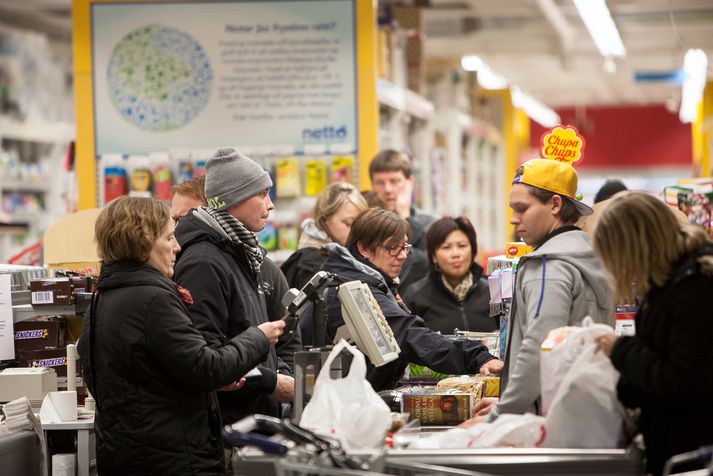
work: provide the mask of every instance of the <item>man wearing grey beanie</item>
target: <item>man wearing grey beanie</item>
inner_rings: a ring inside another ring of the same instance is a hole
[[[177,258],[174,280],[191,292],[193,303],[189,309],[193,322],[210,345],[217,345],[228,341],[248,328],[269,321],[259,274],[263,260],[263,253],[254,234],[264,228],[270,212],[274,207],[268,193],[272,183],[270,176],[261,166],[237,150],[227,148],[217,150],[206,162],[205,193],[209,206],[197,208],[183,218],[176,230],[176,237],[182,249]],[[270,347],[263,364],[259,367],[262,377],[251,379],[237,390],[217,392],[224,424],[229,424],[251,414],[257,413],[280,416],[280,403],[292,402],[293,395],[293,380],[288,366],[277,357],[274,347]]]

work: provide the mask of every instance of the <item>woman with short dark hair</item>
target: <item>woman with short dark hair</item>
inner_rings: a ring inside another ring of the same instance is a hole
[[[341,304],[336,295],[338,284],[356,280],[367,284],[387,321],[401,350],[399,358],[378,368],[370,366],[366,376],[376,391],[395,387],[409,362],[424,365],[436,371],[451,374],[497,373],[502,367],[502,363],[489,353],[486,347],[473,341],[450,339],[428,328],[420,317],[411,313],[401,300],[396,289],[398,274],[412,246],[406,241],[409,229],[408,222],[396,213],[380,208],[372,208],[360,214],[353,223],[349,235],[346,248],[336,244],[325,245],[330,254],[322,269],[337,275],[335,286],[329,288],[327,294],[327,336],[329,343],[333,340],[339,327],[344,325]],[[310,314],[301,319],[303,342],[311,341],[312,321]],[[327,342],[314,343],[321,346]]]
[[[462,216],[457,218],[443,217],[432,224],[427,234],[427,250],[432,265],[429,275],[414,283],[408,290],[403,300],[414,313],[422,317],[429,328],[444,334],[453,334],[454,330],[481,332],[491,332],[497,330],[499,326],[497,319],[489,316],[489,291],[487,281],[483,276],[483,268],[474,261],[477,251],[476,233],[469,219]]]
[[[244,383],[243,375],[264,360],[284,328],[284,321],[263,323],[256,328],[249,328],[219,348],[210,348],[189,317],[190,294],[171,282],[176,254],[180,249],[174,235],[174,224],[167,204],[151,198],[122,197],[112,201],[99,215],[94,229],[102,267],[88,315],[85,319],[78,348],[87,385],[96,402],[95,427],[97,443],[97,465],[99,474],[224,474],[224,462],[220,415],[214,390],[237,381]]]

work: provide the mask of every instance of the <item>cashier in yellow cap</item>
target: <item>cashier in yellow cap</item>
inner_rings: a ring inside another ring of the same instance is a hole
[[[558,327],[580,325],[585,316],[591,316],[595,322],[607,322],[610,315],[610,290],[601,264],[592,252],[589,236],[574,225],[580,217],[591,213],[591,208],[576,199],[577,174],[569,163],[546,159],[534,159],[526,162],[516,171],[510,193],[511,221],[523,241],[533,247],[534,251],[522,258],[518,265],[512,305],[507,332],[508,336],[501,385],[501,398],[485,398],[474,410],[474,417],[466,425],[481,421],[492,421],[502,414],[540,413],[540,346],[549,331]]]

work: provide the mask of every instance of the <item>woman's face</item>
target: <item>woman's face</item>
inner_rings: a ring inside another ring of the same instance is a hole
[[[433,260],[444,276],[461,279],[469,270],[473,260],[471,246],[465,233],[460,230],[453,230],[446,238],[436,250]]]
[[[377,268],[393,279],[399,275],[403,264],[407,257],[410,251],[411,245],[407,243],[407,236],[404,236],[397,244],[391,245],[380,245],[373,251],[367,250],[358,244],[359,251],[364,256]],[[389,240],[390,244],[397,240]]]
[[[180,247],[174,235],[174,228],[173,220],[170,220],[166,226],[154,243],[147,263],[160,271],[166,278],[170,279],[173,277],[176,254],[180,251]]]
[[[361,210],[352,203],[347,200],[330,218],[326,220],[327,234],[339,244],[343,246],[345,245],[353,222]]]

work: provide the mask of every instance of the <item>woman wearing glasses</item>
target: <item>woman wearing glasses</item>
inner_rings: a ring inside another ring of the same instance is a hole
[[[474,261],[477,251],[476,232],[467,217],[444,217],[431,224],[426,237],[428,255],[431,261],[430,273],[412,285],[405,294],[404,299],[408,307],[415,313],[423,318],[429,328],[447,334],[453,334],[456,328],[462,331],[491,332],[498,329],[498,321],[490,316],[489,304],[490,296],[487,280],[483,276],[483,268]]]
[[[491,373],[500,371],[503,363],[491,355],[486,347],[471,341],[454,341],[428,328],[420,317],[413,315],[403,303],[397,292],[398,276],[411,247],[407,240],[409,225],[404,219],[394,212],[378,208],[372,208],[360,214],[353,222],[345,247],[335,244],[326,245],[329,255],[322,269],[337,274],[336,285],[327,290],[327,336],[330,343],[334,338],[338,328],[344,325],[340,301],[336,298],[337,284],[358,280],[368,285],[388,322],[401,349],[400,358],[378,368],[370,367],[366,377],[377,391],[396,387],[408,363],[424,365],[436,371],[451,374]],[[301,321],[303,341],[311,340],[312,316],[306,316]]]

